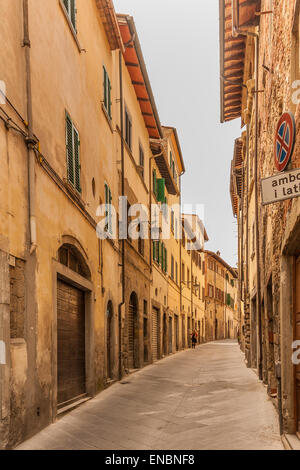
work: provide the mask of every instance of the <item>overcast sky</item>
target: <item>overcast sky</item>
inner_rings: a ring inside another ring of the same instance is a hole
[[[233,154],[234,139],[241,135],[240,120],[220,125],[219,45],[219,21],[218,0],[150,0],[113,0],[117,13],[127,13],[134,17],[160,118],[162,124],[176,127],[178,132],[186,168],[186,173],[183,177],[182,198],[184,204],[204,204],[205,212],[204,222],[210,239],[205,248],[214,251],[220,250],[222,258],[235,267],[237,260],[237,225],[232,213],[229,189],[230,164]]]

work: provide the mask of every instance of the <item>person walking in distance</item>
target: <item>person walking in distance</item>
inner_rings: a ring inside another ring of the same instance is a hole
[[[192,333],[192,349],[195,349],[197,341],[197,337],[198,335],[196,330],[194,329]]]

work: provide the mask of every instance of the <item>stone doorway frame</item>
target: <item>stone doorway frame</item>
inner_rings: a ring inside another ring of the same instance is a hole
[[[88,396],[93,397],[95,394],[95,382],[94,359],[94,292],[93,283],[89,280],[81,276],[67,267],[61,264],[54,258],[52,262],[53,308],[52,335],[52,422],[55,422],[57,415],[57,390],[58,386],[57,381],[57,333],[58,329],[57,320],[57,280],[59,279],[79,289],[84,292],[85,312],[85,323],[86,363],[86,392]]]

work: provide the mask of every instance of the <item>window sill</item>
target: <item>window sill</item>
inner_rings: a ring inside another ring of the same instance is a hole
[[[113,129],[112,120],[109,116],[107,111],[103,103],[101,105],[103,113],[106,119],[112,133],[112,135],[114,131]]]
[[[69,193],[70,194],[71,194],[80,206],[84,209],[85,209],[85,205],[84,201],[82,197],[82,193],[78,192],[72,185],[68,180],[67,178],[64,178],[63,182],[64,180],[65,187]]]
[[[70,29],[74,40],[80,53],[81,53],[83,49],[82,48],[80,44],[78,39],[77,34],[71,21],[63,3],[63,0],[59,0],[59,3],[65,17],[67,21],[68,25]]]

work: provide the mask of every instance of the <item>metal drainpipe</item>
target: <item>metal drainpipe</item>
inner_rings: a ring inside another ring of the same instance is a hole
[[[180,266],[179,268],[180,278],[179,283],[180,281],[180,310],[179,317],[181,321],[181,327],[182,325],[182,288],[182,238],[182,206],[181,185],[181,175],[179,175],[179,181],[180,201],[180,207],[179,232],[180,236],[179,241],[179,262]],[[182,337],[183,335],[181,333],[181,343],[182,341]],[[182,349],[184,349],[183,344],[182,345]]]
[[[246,164],[247,166],[247,173],[246,180],[247,178],[246,189],[246,212],[247,216],[246,219],[246,293],[248,296],[249,290],[249,218],[248,214],[249,210],[249,200],[248,196],[249,188],[249,139],[249,124],[247,124],[247,144],[246,142],[247,150]]]
[[[259,213],[258,190],[258,122],[259,118],[258,111],[259,93],[258,95],[259,77],[259,39],[258,34],[255,38],[255,62],[256,76],[255,80],[256,82],[255,89],[256,87],[255,100],[255,160],[254,168],[255,190],[255,211],[256,233],[256,258],[257,280],[257,311],[259,323],[258,324],[259,347],[258,370],[260,381],[263,377],[262,364],[262,332],[261,317],[262,313],[261,308],[261,284],[260,261],[260,251],[259,224]]]
[[[37,246],[36,223],[36,206],[35,183],[35,156],[33,148],[36,143],[33,133],[32,102],[31,73],[30,50],[31,46],[29,32],[29,13],[28,0],[23,0],[23,15],[24,33],[23,46],[25,49],[26,77],[27,107],[27,111],[28,137],[26,138],[26,142],[28,150],[28,187],[29,209],[30,239],[30,254],[33,254]]]
[[[152,213],[151,209],[152,199],[152,168],[151,161],[163,155],[165,151],[160,152],[160,153],[149,158],[149,211],[150,231],[150,238],[149,236],[150,242],[150,246],[149,250],[150,254],[150,273],[152,273],[152,264],[153,266],[152,258]]]
[[[261,315],[261,288],[260,281],[261,283],[260,268],[260,243],[258,221],[259,223],[258,183],[258,122],[259,118],[258,111],[259,95],[258,91],[259,83],[259,33],[255,33],[248,31],[243,31],[236,27],[233,32],[233,36],[236,37],[240,35],[254,37],[255,43],[255,141],[254,164],[254,175],[255,197],[255,214],[256,236],[256,258],[257,294],[256,299],[258,326],[258,367],[258,374],[261,381],[262,379],[262,338]],[[235,2],[233,4],[233,14],[236,13],[238,19],[239,3]]]
[[[218,338],[218,330],[217,315],[216,298],[216,270],[215,268],[214,275],[214,293],[213,291],[214,297],[214,330],[213,334],[214,340],[217,340]],[[216,267],[217,269],[217,265],[216,263]]]
[[[121,143],[121,194],[123,198],[125,195],[125,175],[124,152],[124,141],[123,139],[124,133],[123,92],[123,84],[122,61],[122,53],[120,49],[119,54],[119,71],[120,93],[120,109]],[[125,261],[125,241],[123,237],[121,241],[122,261],[122,300],[119,306],[119,345],[119,378],[122,379],[122,308],[125,304],[125,268],[126,270]]]
[[[241,228],[241,242],[239,246],[240,252],[240,288],[239,297],[240,295],[239,304],[239,326],[240,346],[242,343],[242,336],[241,313],[241,308],[242,296],[244,281],[244,225],[243,221],[244,219],[244,210],[245,212],[244,203],[244,178],[245,174],[244,167],[244,161],[242,164],[242,182],[241,199],[241,203],[242,205],[241,210],[240,219],[243,223],[239,224],[239,228]]]
[[[191,263],[191,322],[193,326],[193,262],[192,255],[193,251],[191,250],[190,249]],[[193,328],[191,328],[192,330],[193,332]]]

